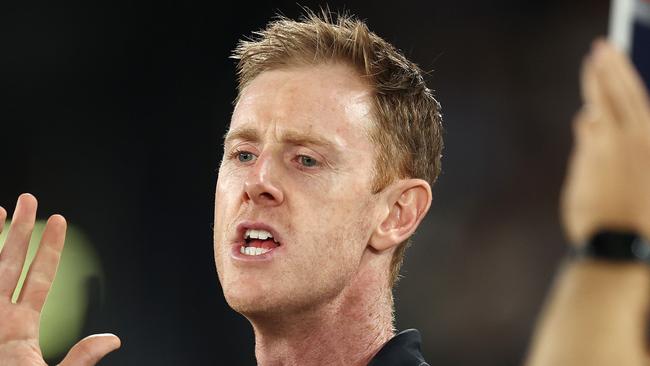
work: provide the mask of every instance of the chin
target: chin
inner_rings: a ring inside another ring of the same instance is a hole
[[[280,313],[284,307],[281,301],[275,301],[263,292],[256,292],[249,289],[237,289],[239,290],[224,291],[224,295],[229,306],[237,312],[245,316],[253,316],[268,315]]]
[[[294,315],[314,306],[322,301],[312,296],[296,296],[300,291],[284,287],[278,288],[258,283],[255,285],[243,287],[239,284],[242,282],[237,281],[230,284],[235,286],[224,288],[224,295],[227,302],[232,309],[250,319],[255,318],[264,318],[271,317],[275,318]]]
[[[221,276],[224,278],[220,278],[224,296],[230,307],[239,312],[243,311],[247,309],[263,308],[267,307],[269,294],[278,291],[270,287],[268,283],[265,283],[254,276],[238,274],[233,275],[231,271],[229,275]]]

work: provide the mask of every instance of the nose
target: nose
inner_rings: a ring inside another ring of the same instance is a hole
[[[277,181],[279,172],[274,165],[273,156],[262,154],[257,159],[254,165],[250,171],[244,183],[244,201],[252,201],[254,204],[262,206],[275,206],[279,205],[283,202],[284,196],[283,191]]]

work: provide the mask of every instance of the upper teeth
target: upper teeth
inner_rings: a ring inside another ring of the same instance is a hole
[[[244,236],[245,239],[255,239],[266,240],[270,238],[274,240],[275,241],[271,233],[265,230],[247,229]]]

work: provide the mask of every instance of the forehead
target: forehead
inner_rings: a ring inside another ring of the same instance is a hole
[[[289,130],[326,135],[334,139],[353,140],[365,137],[371,122],[372,100],[372,90],[351,67],[343,64],[320,64],[322,65],[299,66],[271,70],[263,72],[250,82],[242,91],[234,111],[230,129],[254,128],[263,133],[269,129],[277,131]]]

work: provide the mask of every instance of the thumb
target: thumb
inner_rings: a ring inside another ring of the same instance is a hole
[[[93,366],[103,358],[107,354],[114,350],[118,349],[121,345],[120,339],[116,336],[112,334],[97,334],[86,337],[73,346],[59,366]]]

